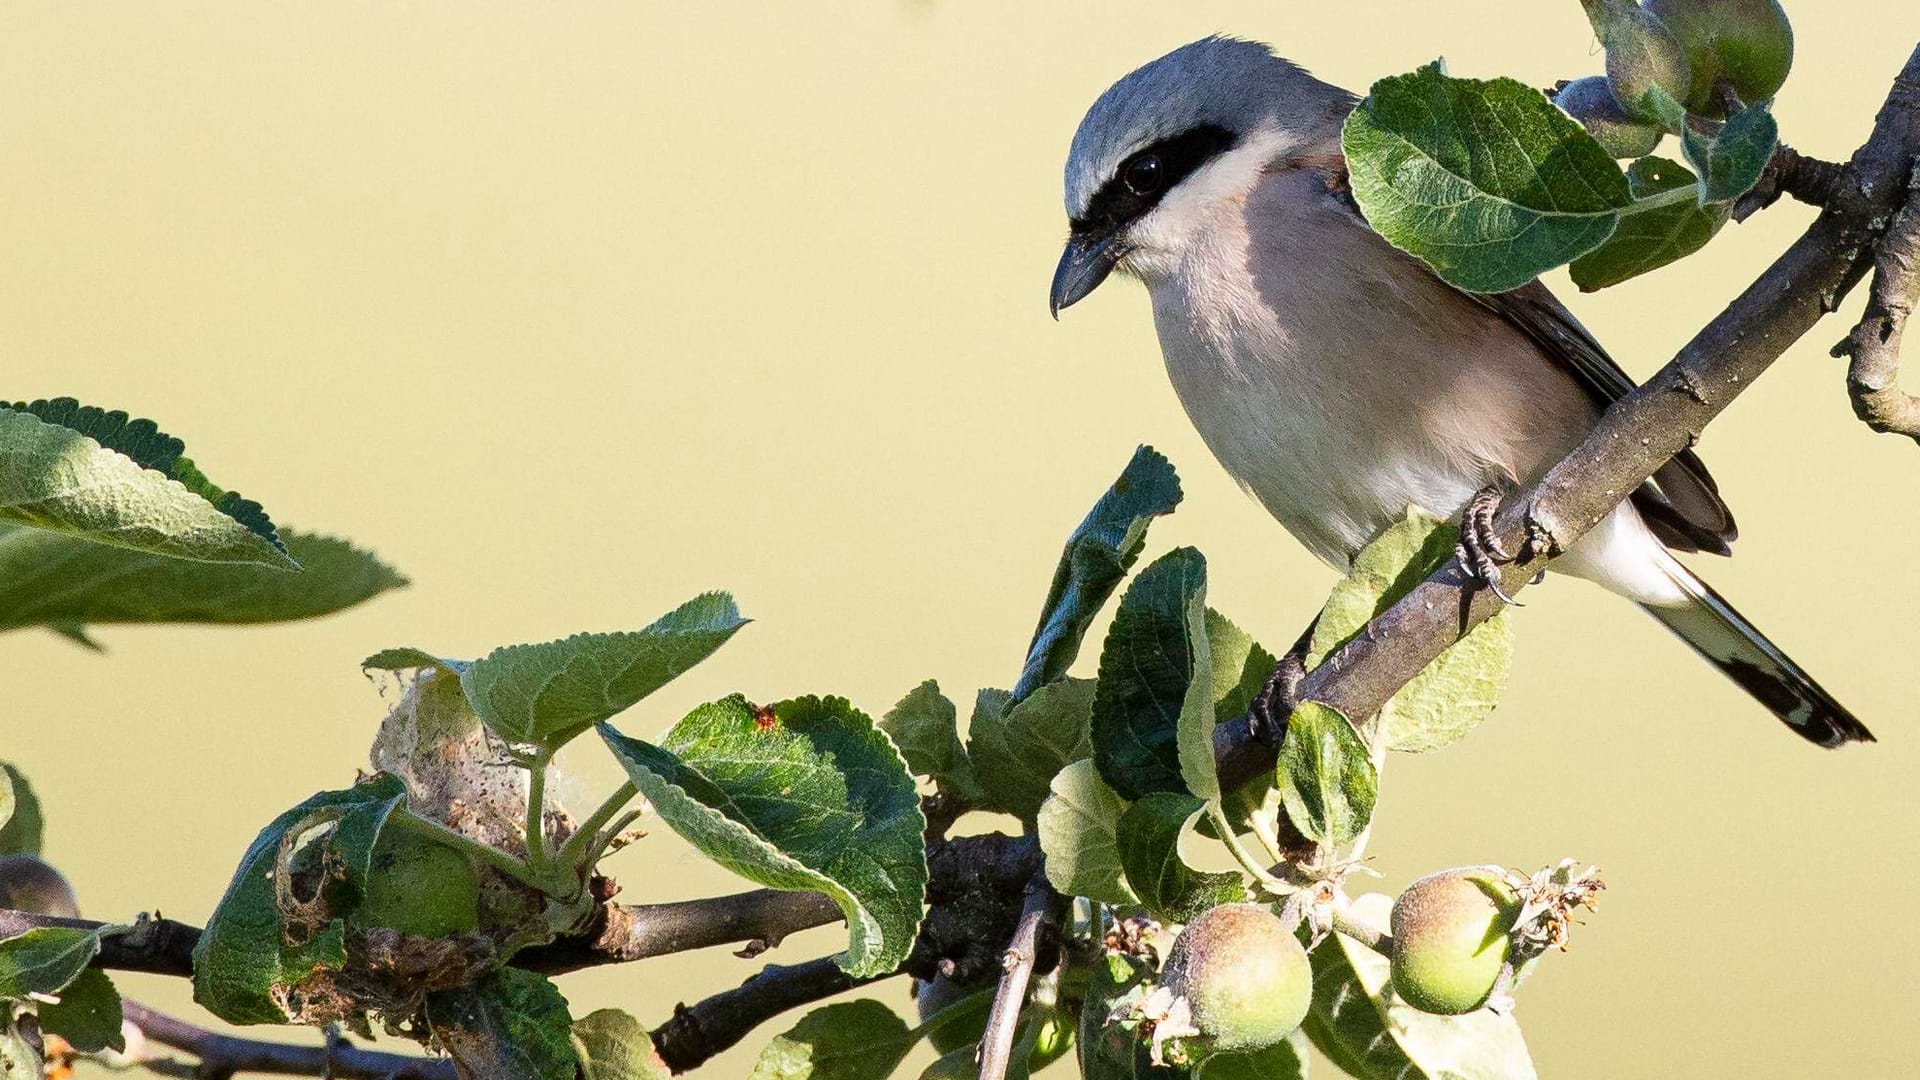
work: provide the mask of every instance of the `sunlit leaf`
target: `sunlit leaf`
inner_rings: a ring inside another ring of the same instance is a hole
[[[1037,689],[1031,696],[1009,707],[1005,691],[981,690],[970,724],[967,751],[983,789],[983,805],[1032,821],[1049,793],[1052,778],[1062,768],[1093,753],[1090,720],[1095,690],[1092,680],[1065,678]]]
[[[1378,774],[1366,745],[1347,719],[1333,708],[1311,701],[1302,703],[1289,717],[1287,733],[1280,749],[1277,772],[1280,791],[1290,820],[1303,835],[1326,846],[1349,844],[1368,827],[1377,797]]]
[[[1696,200],[1684,200],[1663,207],[1624,215],[1618,228],[1605,244],[1574,261],[1569,270],[1578,288],[1588,291],[1609,287],[1678,260],[1706,246],[1730,216],[1731,204],[1724,202],[1701,204]],[[1644,157],[1629,165],[1628,176],[1635,198],[1643,198],[1696,183],[1693,174],[1679,164],[1659,157]]]
[[[1240,874],[1203,872],[1193,869],[1181,854],[1182,839],[1192,821],[1205,811],[1206,804],[1193,796],[1159,791],[1143,797],[1123,814],[1118,825],[1119,852],[1127,883],[1150,913],[1165,922],[1184,923],[1200,912],[1219,904],[1244,900],[1247,894]]]
[[[1091,760],[1081,760],[1061,770],[1052,781],[1051,794],[1039,810],[1037,832],[1049,881],[1064,895],[1085,897],[1111,904],[1129,904],[1138,900],[1126,883],[1120,862],[1117,828],[1128,806],[1101,778]]]
[[[1186,792],[1208,799],[1219,797],[1212,750],[1214,686],[1205,615],[1206,565],[1203,555],[1190,547],[1167,552],[1137,576],[1123,596],[1102,650],[1098,684],[1093,703],[1094,759],[1107,783],[1125,798],[1136,799],[1153,792]]]
[[[125,1051],[122,1023],[123,1013],[121,996],[106,973],[96,968],[87,968],[60,991],[56,1002],[41,1004],[37,1009],[42,1032],[59,1036],[82,1052],[93,1053],[108,1049]]]
[[[43,849],[43,818],[39,802],[30,784],[16,766],[0,760],[0,790],[5,792],[0,798],[6,812],[0,814],[0,855],[13,854],[38,855]]]
[[[750,1080],[887,1080],[916,1040],[898,1014],[877,1000],[868,998],[816,1008],[794,1026],[768,1043],[755,1064]]]
[[[596,1011],[575,1021],[572,1026],[572,1037],[583,1080],[668,1080],[672,1072],[661,1059],[644,1024],[626,1011],[608,1008]]]
[[[940,791],[956,796],[969,805],[980,803],[985,795],[959,735],[955,705],[941,693],[935,680],[928,680],[910,692],[878,722],[898,748],[913,773],[932,779]]]
[[[99,951],[100,931],[65,927],[36,927],[0,941],[0,1001],[23,1000],[35,994],[54,995],[76,979]]]

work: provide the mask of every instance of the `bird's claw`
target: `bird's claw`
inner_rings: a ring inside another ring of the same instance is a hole
[[[1500,567],[1531,557],[1533,552],[1529,551],[1518,557],[1508,551],[1498,537],[1494,522],[1504,493],[1499,485],[1488,485],[1475,493],[1461,513],[1459,527],[1460,537],[1455,554],[1457,563],[1468,578],[1491,591],[1504,603],[1514,606],[1525,606],[1504,591],[1500,582]]]
[[[1260,691],[1249,704],[1250,727],[1256,738],[1270,745],[1278,745],[1286,729],[1288,719],[1299,703],[1298,693],[1306,675],[1303,653],[1295,649],[1282,656]]]

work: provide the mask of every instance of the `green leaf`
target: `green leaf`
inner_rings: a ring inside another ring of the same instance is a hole
[[[497,970],[476,986],[432,993],[427,997],[426,1014],[431,1030],[464,1076],[497,1080],[575,1080],[578,1074],[567,1002],[550,980],[531,972],[509,967]]]
[[[0,787],[7,794],[0,799],[6,811],[0,814],[0,854],[41,854],[43,842],[43,817],[39,802],[30,784],[16,766],[0,760],[0,778],[5,778]]]
[[[1765,105],[1752,105],[1736,114],[1715,133],[1702,132],[1689,125],[1682,137],[1683,152],[1703,180],[1701,204],[1729,201],[1737,198],[1755,185],[1762,176],[1778,142],[1777,123]]]
[[[944,1054],[926,1067],[919,1075],[919,1080],[977,1080],[978,1074],[978,1043],[971,1043]]]
[[[40,1004],[37,1011],[43,1032],[58,1035],[82,1052],[95,1053],[110,1048],[116,1051],[125,1051],[125,1042],[122,1027],[122,998],[109,977],[99,969],[87,968],[58,993],[58,1002]]]
[[[212,486],[189,460],[180,457],[181,444],[146,420],[129,420],[126,414],[80,406],[71,399],[0,405],[0,521],[71,534],[100,543],[174,557],[211,562],[245,562],[298,570],[259,505]]]
[[[957,729],[957,712],[953,703],[941,693],[936,680],[927,680],[908,694],[880,720],[880,727],[888,734],[902,754],[911,772],[930,778],[941,791],[955,796],[970,805],[979,803],[985,796]]]
[[[807,1014],[792,1028],[770,1041],[756,1062],[750,1080],[886,1080],[917,1041],[899,1015],[879,1001],[870,998],[820,1007]]]
[[[1309,1069],[1305,1038],[1297,1032],[1286,1040],[1263,1049],[1246,1051],[1216,1053],[1205,1058],[1194,1071],[1196,1080],[1305,1080]]]
[[[1723,201],[1702,205],[1695,201],[1683,201],[1640,212],[1625,213],[1618,229],[1604,245],[1574,261],[1570,269],[1575,284],[1585,292],[1609,287],[1673,262],[1704,247],[1728,219],[1732,205]],[[1697,178],[1683,166],[1665,159],[1651,156],[1634,161],[1627,173],[1635,198],[1644,198],[1695,184]]]
[[[1512,633],[1509,612],[1502,610],[1468,633],[1398,691],[1382,709],[1377,722],[1384,725],[1386,748],[1410,752],[1433,751],[1459,740],[1491,713],[1506,685],[1511,663]],[[1356,557],[1347,577],[1335,587],[1321,615],[1311,641],[1307,667],[1315,667],[1441,565],[1453,558],[1458,535],[1456,527],[1412,508],[1404,520],[1388,528]]]
[[[668,1080],[672,1072],[659,1057],[646,1027],[636,1018],[621,1009],[601,1009],[577,1020],[572,1024],[572,1041],[582,1072],[581,1080]]]
[[[1149,912],[1162,921],[1182,923],[1212,906],[1246,899],[1245,885],[1238,873],[1210,873],[1194,870],[1181,855],[1181,843],[1190,823],[1205,811],[1206,803],[1190,795],[1157,791],[1144,796],[1123,814],[1118,825],[1119,854],[1128,884]]]
[[[333,916],[324,927],[303,927],[305,943],[291,948],[283,944],[284,920],[276,900],[274,873],[282,837],[307,826],[319,811],[340,815],[343,822],[359,811],[385,818],[380,809],[405,794],[404,784],[392,775],[378,774],[346,790],[321,792],[279,816],[261,831],[243,855],[230,884],[194,948],[194,1000],[220,1018],[236,1024],[285,1023],[292,1018],[281,1005],[302,984],[346,963],[343,920]],[[370,852],[372,841],[364,824],[348,831],[347,841],[360,836]],[[342,859],[363,858],[348,848]]]
[[[1625,177],[1606,151],[1584,129],[1539,92],[1509,78],[1486,81],[1451,78],[1435,63],[1413,73],[1380,80],[1345,122],[1342,140],[1354,197],[1371,226],[1389,242],[1428,263],[1444,280],[1465,291],[1488,293],[1515,289],[1547,270],[1572,260],[1606,242],[1631,197]]]
[[[1028,654],[1027,663],[1012,693],[1016,701],[1063,676],[1074,661],[1089,624],[1139,557],[1151,519],[1171,513],[1183,498],[1176,472],[1166,458],[1150,447],[1140,446],[1119,477],[1069,537],[1054,576]]]
[[[737,695],[695,710],[673,728],[659,746],[628,738],[604,723],[599,728],[611,750],[664,821],[708,857],[750,880],[775,889],[822,891],[833,897],[848,917],[850,944],[838,962],[858,978],[892,970],[908,955],[920,921],[928,872],[923,845],[924,820],[915,786],[898,752],[868,717],[840,698],[803,698],[774,705],[769,716]]]
[[[1359,1080],[1532,1080],[1536,1075],[1516,1019],[1484,1009],[1461,1016],[1434,1016],[1385,999],[1391,966],[1388,959],[1340,934],[1331,934],[1310,953],[1314,976],[1313,1003],[1303,1028],[1313,1044],[1339,1068]],[[1370,893],[1354,901],[1360,915],[1384,926],[1392,898]]]
[[[1104,779],[1125,798],[1135,799],[1152,792],[1190,792],[1208,800],[1219,796],[1212,755],[1213,679],[1205,616],[1206,565],[1203,555],[1190,547],[1167,552],[1137,576],[1123,596],[1102,650],[1099,678],[1093,706],[1094,759]]]
[[[363,667],[387,669],[438,666],[457,674],[476,713],[496,735],[510,742],[555,749],[595,724],[623,711],[708,657],[745,625],[730,595],[716,592],[698,596],[638,632],[578,635],[557,641],[503,647],[473,662],[451,661],[413,648],[389,649],[365,660]]]
[[[65,927],[37,927],[0,941],[0,1001],[28,999],[32,994],[54,995],[76,979],[99,951],[100,931]]]
[[[1092,680],[1065,678],[1042,687],[1008,710],[1005,691],[981,690],[970,725],[968,751],[984,793],[983,806],[1008,812],[1032,823],[1050,790],[1050,783],[1059,770],[1092,754],[1090,719],[1095,690]]]
[[[206,564],[102,545],[64,534],[0,523],[0,629],[41,626],[71,635],[90,623],[190,623],[247,624],[310,618],[338,611],[409,583],[405,578],[370,554],[336,538],[288,531],[284,536],[286,548],[303,568],[300,574],[244,563]]]
[[[1290,819],[1302,834],[1328,847],[1349,844],[1367,828],[1377,797],[1378,774],[1364,741],[1341,712],[1317,702],[1304,702],[1289,717],[1287,734],[1280,749],[1277,770],[1280,791]]]
[[[1049,881],[1065,896],[1084,896],[1107,904],[1123,905],[1138,902],[1126,881],[1120,863],[1117,828],[1128,805],[1102,781],[1092,761],[1082,760],[1065,767],[1052,780],[1050,794],[1037,815],[1037,832]]]
[[[1231,718],[1245,715],[1256,697],[1262,692],[1277,666],[1277,658],[1219,612],[1208,608],[1206,625],[1213,672],[1214,716]],[[1221,793],[1222,808],[1229,822],[1244,832],[1250,818],[1257,814],[1278,814],[1278,804],[1274,774],[1262,771],[1238,789]]]
[[[44,1062],[38,1047],[38,1040],[29,1040],[19,1028],[18,1018],[11,1009],[0,1008],[0,1077],[40,1078],[44,1073]]]

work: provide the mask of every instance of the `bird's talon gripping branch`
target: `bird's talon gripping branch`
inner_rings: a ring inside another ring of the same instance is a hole
[[[1456,548],[1455,557],[1462,571],[1474,581],[1490,590],[1505,603],[1514,606],[1524,606],[1504,591],[1500,583],[1500,567],[1516,561],[1516,556],[1508,551],[1498,538],[1494,523],[1503,495],[1502,488],[1498,484],[1482,487],[1469,501],[1460,516],[1460,538]]]
[[[1280,659],[1259,693],[1250,703],[1248,709],[1250,728],[1255,737],[1264,743],[1277,746],[1284,735],[1288,719],[1299,703],[1299,688],[1306,678],[1305,657],[1306,638]]]

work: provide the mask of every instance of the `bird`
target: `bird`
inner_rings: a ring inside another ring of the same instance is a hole
[[[1588,434],[1604,410],[1637,386],[1572,313],[1538,280],[1506,293],[1472,294],[1458,290],[1373,231],[1350,194],[1341,143],[1342,124],[1359,99],[1252,40],[1215,35],[1187,44],[1126,74],[1097,98],[1073,135],[1063,176],[1069,235],[1050,287],[1053,316],[1086,297],[1116,271],[1145,285],[1169,379],[1190,420],[1223,468],[1315,556],[1343,572],[1363,546],[1414,507],[1462,521],[1460,556],[1470,577],[1494,587],[1499,563],[1510,560],[1490,529],[1502,496],[1538,479]],[[1675,551],[1729,555],[1738,528],[1701,458],[1687,449],[1550,563],[1638,604],[1802,737],[1824,747],[1874,739],[1866,726],[1678,558]]]

